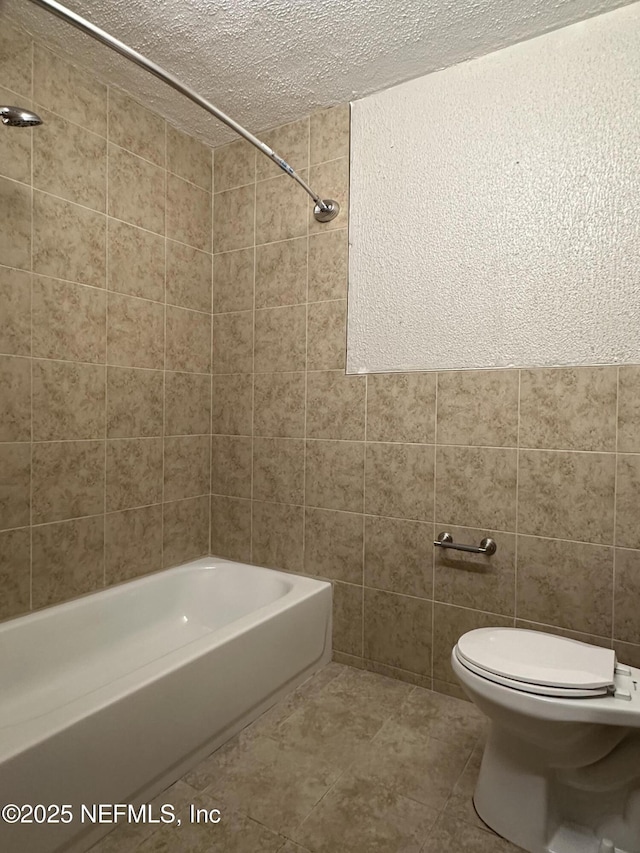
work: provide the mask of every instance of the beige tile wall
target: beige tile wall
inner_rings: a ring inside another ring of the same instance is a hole
[[[243,141],[216,150],[213,178],[209,150],[130,102],[125,94],[92,81],[18,32],[0,55],[3,100],[36,105],[48,122],[36,131],[4,129],[0,135],[0,512],[0,619],[207,552],[210,519],[212,553],[330,579],[334,582],[336,654],[344,661],[455,693],[448,655],[460,632],[483,625],[516,625],[553,630],[615,646],[621,658],[640,666],[640,367],[345,376],[348,158],[348,109],[337,107],[262,135],[322,193],[340,199],[344,212],[329,226],[316,224],[306,195]],[[445,528],[467,543],[492,534],[499,544],[495,558],[443,554],[432,547],[434,535]]]
[[[210,474],[212,150],[178,131],[116,89],[103,85],[3,21],[0,47],[0,101],[36,108],[46,123],[36,130],[0,128],[0,620],[209,552]]]
[[[472,628],[489,625],[513,625],[568,633],[597,643],[614,644],[622,659],[640,664],[640,367],[477,371],[344,376],[348,246],[346,210],[329,226],[316,225],[305,197],[241,141],[215,151],[212,553],[333,580],[335,604],[334,646],[340,660],[456,693],[448,657],[459,634]],[[349,144],[346,106],[274,130],[265,137],[322,192],[346,202]],[[439,551],[433,547],[434,534],[449,529],[458,541],[476,543],[489,534],[499,543],[494,558]]]

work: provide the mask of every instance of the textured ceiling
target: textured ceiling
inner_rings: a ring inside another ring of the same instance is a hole
[[[236,120],[254,132],[299,118],[318,108],[356,99],[409,79],[464,61],[625,4],[625,0],[356,0],[80,0],[69,0],[69,7],[173,73]],[[121,86],[175,124],[215,146],[233,138],[232,132],[167,86],[27,0],[0,0],[0,13],[15,20],[109,82]]]

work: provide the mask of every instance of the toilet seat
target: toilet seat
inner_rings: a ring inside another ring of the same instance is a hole
[[[613,650],[590,645],[566,638],[524,629],[498,628],[486,628],[471,631],[461,637],[455,649],[456,656],[461,664],[481,677],[514,689],[545,696],[580,698],[603,696],[610,692],[614,683],[615,654]]]

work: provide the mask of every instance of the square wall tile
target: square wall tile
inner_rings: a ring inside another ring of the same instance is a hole
[[[364,516],[357,514],[310,508],[305,509],[305,539],[304,572],[315,577],[322,577],[362,585],[363,573],[363,550]]]
[[[433,599],[433,549],[434,529],[432,524],[393,518],[366,516],[365,523],[364,582],[366,586],[397,593],[423,598]]]
[[[640,548],[640,527],[638,515],[640,504],[640,455],[619,454],[617,458],[616,526],[616,545],[628,548]]]
[[[3,593],[0,599],[0,619],[6,619],[27,612],[30,607],[30,543],[31,535],[28,529],[0,532],[0,587]]]
[[[107,441],[106,470],[106,511],[110,512],[161,503],[163,495],[163,444],[161,438],[137,438],[133,439],[116,439]]]
[[[16,26],[11,25],[5,17],[0,35],[0,78],[6,87],[19,94],[30,97],[32,89],[32,41],[28,33]]]
[[[211,367],[211,315],[172,306],[166,306],[166,369],[187,372],[210,373]]]
[[[33,527],[32,587],[33,607],[37,608],[61,602],[99,589],[103,586],[104,572],[104,517],[77,519],[61,523]]]
[[[255,250],[256,265],[255,272],[255,292],[256,308],[265,308],[305,303],[307,296],[307,238],[303,237],[259,246]]]
[[[44,123],[33,136],[33,187],[104,213],[106,206],[107,143],[105,138],[69,122],[55,114],[39,110]]]
[[[298,121],[276,127],[263,133],[261,137],[265,143],[298,172],[308,167],[309,149],[309,118],[304,118]],[[267,158],[258,156],[256,164],[256,179],[260,181],[265,179],[282,175],[282,169]]]
[[[161,302],[165,299],[165,237],[114,219],[108,219],[108,289],[118,292]]]
[[[0,353],[10,355],[19,355],[28,356],[31,352],[31,275],[26,272],[0,267]]]
[[[61,442],[34,443],[32,453],[32,523],[39,524],[78,517],[102,514],[104,510],[105,480],[105,441],[61,441]]]
[[[314,371],[307,374],[307,436],[314,438],[349,440],[365,440],[365,416],[366,378],[359,376],[347,376],[341,371]]]
[[[438,443],[460,445],[516,446],[518,434],[518,392],[519,378],[517,370],[445,371],[438,374]]]
[[[167,176],[166,223],[166,233],[168,238],[184,243],[207,252],[211,252],[212,198],[210,193],[170,173]]]
[[[434,443],[435,434],[436,373],[417,373],[401,374],[372,374],[367,377],[367,441],[426,443]]]
[[[165,435],[199,435],[208,434],[210,430],[211,406],[211,381],[208,375],[167,372],[165,378]]]
[[[613,526],[615,471],[615,454],[609,454],[520,450],[519,458],[518,524],[520,533],[604,544],[613,544]]]
[[[464,634],[477,628],[494,627],[514,627],[514,622],[513,618],[498,615],[449,605],[436,602],[434,606],[433,641],[433,678],[441,680],[450,684],[458,685],[458,681],[451,667],[450,662],[451,653],[459,638]]]
[[[348,157],[350,152],[350,105],[345,103],[326,110],[318,111],[310,116],[310,161],[312,165],[344,157]]]
[[[166,249],[166,297],[167,303],[204,312],[211,312],[212,272],[212,258],[209,254],[177,242],[167,240]]]
[[[45,360],[33,360],[33,437],[35,441],[43,441],[77,439],[95,439],[104,438],[106,370],[104,366]]]
[[[255,239],[257,245],[296,238],[307,234],[307,202],[309,198],[305,192],[301,192],[299,186],[286,175],[257,183],[255,196],[256,212],[256,224]],[[308,176],[306,171],[302,171],[301,176],[305,181]]]
[[[307,218],[309,234],[316,234],[322,231],[343,228],[349,223],[349,160],[347,156],[317,165],[312,166],[309,171],[309,185],[323,187],[323,197],[337,201],[340,206],[339,215],[329,223],[321,223],[316,220],[313,214],[313,205],[307,205]]]
[[[0,177],[0,256],[7,267],[26,269],[31,269],[31,243],[32,221],[31,201],[32,191],[30,187]]]
[[[422,675],[430,676],[431,668],[432,602],[377,590],[364,589],[364,657]]]
[[[213,316],[213,363],[212,367],[214,373],[250,373],[253,369],[253,327],[254,323],[253,312],[248,311],[217,315]]]
[[[619,367],[618,412],[618,452],[640,452],[640,365],[628,365]]]
[[[165,310],[162,304],[115,293],[109,293],[108,300],[107,341],[107,362],[113,366],[134,367],[154,369],[164,368]]]
[[[166,127],[167,137],[167,169],[172,172],[208,191],[212,192],[212,149],[197,139],[178,130],[168,123]]]
[[[211,452],[211,490],[213,494],[244,498],[251,498],[252,466],[252,439],[248,437],[214,435],[212,439]]]
[[[163,424],[163,395],[164,377],[162,371],[109,367],[107,371],[107,438],[158,436],[162,434]]]
[[[254,278],[254,251],[253,247],[234,251],[217,254],[213,256],[213,313],[234,312],[249,310],[253,310]]]
[[[107,586],[129,580],[162,568],[162,507],[157,505],[106,514],[105,519],[105,581]]]
[[[86,73],[85,69],[76,67],[65,61],[36,41],[34,45],[33,62],[33,98],[36,103],[91,131],[102,136],[106,136],[107,124],[107,87]]]
[[[7,356],[0,356],[0,442],[27,441],[31,440],[31,363],[29,359]]]
[[[257,152],[254,146],[244,140],[240,139],[229,144],[214,149],[214,189],[216,193],[254,183],[256,166]]]
[[[528,536],[518,536],[518,566],[517,611],[518,618],[555,625],[588,634],[611,635],[612,628],[613,564],[613,549],[609,547],[544,539]]]
[[[334,651],[356,656],[362,656],[363,650],[363,588],[359,586],[337,582],[333,582],[333,635],[332,639]]]
[[[32,152],[32,131],[26,128],[16,133],[3,133],[0,137],[0,175],[25,184],[31,184]],[[17,98],[13,92],[0,86],[0,98],[3,104],[12,104]],[[32,106],[31,101],[21,99],[21,107],[31,110]]]
[[[325,300],[346,298],[347,292],[348,258],[348,231],[344,228],[316,234],[309,237],[308,292],[308,298],[310,302]]]
[[[165,567],[175,566],[202,556],[208,553],[209,547],[209,526],[210,516],[209,495],[185,500],[167,503],[163,504],[163,562]]]
[[[304,443],[303,439],[268,438],[254,437],[253,442],[253,499],[293,504],[302,504],[304,499]]]
[[[212,495],[211,500],[211,553],[218,556],[243,562],[251,562],[251,501],[220,496]]]
[[[254,434],[275,437],[303,437],[305,425],[305,373],[276,373],[274,374],[256,374],[254,380]]]
[[[253,531],[252,548],[252,561],[260,565],[295,572],[301,572],[303,567],[303,544],[304,508],[278,503],[252,502],[252,527]]]
[[[434,599],[459,606],[513,616],[515,611],[516,563],[516,536],[512,534],[485,529],[472,529],[463,527],[447,526],[447,531],[452,534],[454,541],[466,544],[477,545],[485,538],[493,538],[497,545],[497,552],[490,556],[455,551],[434,547],[435,569],[434,579],[435,585]],[[441,531],[437,526],[436,535]]]
[[[369,514],[427,521],[433,517],[434,446],[430,445],[368,443],[366,453],[365,511]]]
[[[521,370],[520,423],[520,447],[594,451],[615,451],[616,431],[617,367],[580,367],[576,368]]]
[[[256,310],[255,315],[255,370],[260,373],[291,372],[305,369],[306,355],[306,306],[300,305],[277,308]]]
[[[251,185],[229,190],[221,193],[216,192],[213,208],[213,252],[225,252],[248,247],[254,245],[255,191],[255,185]]]
[[[104,288],[106,283],[106,218],[104,214],[95,212],[47,194],[35,191],[33,198],[33,270],[38,273]]]
[[[30,523],[30,487],[31,465],[31,449],[29,443],[0,443],[0,529],[27,527]]]
[[[305,502],[307,506],[361,513],[363,509],[364,475],[364,442],[329,441],[306,441],[306,489]]]
[[[38,276],[33,278],[32,295],[32,312],[33,354],[35,358],[60,359],[85,362],[106,363],[106,294],[104,290]]]
[[[110,144],[108,149],[109,169],[109,196],[108,213],[112,217],[163,235],[165,231],[165,180],[166,174],[163,169],[117,146]]]
[[[253,409],[253,374],[223,374],[212,376],[212,415],[211,430],[213,434],[236,435],[251,435],[252,431]]]
[[[436,491],[436,521],[440,523],[508,531],[515,531],[516,507],[516,489],[517,451],[508,449],[461,447],[438,447],[436,452],[437,468]]]
[[[615,608],[613,633],[615,638],[627,642],[640,644],[640,614],[636,603],[640,600],[640,551],[616,549],[615,556]]]
[[[139,104],[124,92],[110,85],[109,90],[109,138],[111,142],[161,167],[165,167],[165,124],[164,119]]]
[[[337,369],[344,370],[346,361],[346,337],[347,305],[346,300],[333,301],[310,304],[308,308],[307,336],[308,368],[312,370],[330,370]]]
[[[210,437],[206,435],[200,436],[185,436],[167,437],[164,441],[164,500],[169,501],[208,494],[210,490]]]

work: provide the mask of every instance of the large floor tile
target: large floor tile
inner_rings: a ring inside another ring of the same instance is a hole
[[[235,809],[262,823],[274,831],[289,834],[308,814],[340,776],[340,770],[321,758],[309,755],[303,751],[280,744],[268,737],[258,737],[247,750],[239,754],[236,759],[221,767],[206,792],[213,798],[223,798],[230,808]]]
[[[407,853],[418,853],[437,815],[436,811],[402,796],[371,780],[359,779],[349,774],[345,774],[292,836],[313,853]]]
[[[198,822],[191,822],[189,806],[178,814],[181,825],[167,825],[156,832],[136,849],[136,853],[277,853],[286,839],[247,817],[228,808],[215,799],[199,795],[192,804],[198,809],[212,810],[217,808],[220,812],[220,823]]]
[[[464,823],[455,821],[446,816],[442,816],[430,834],[420,853],[444,853],[444,851],[451,851],[457,853],[519,853],[522,849],[493,834]]]
[[[349,772],[358,778],[375,781],[398,793],[438,810],[444,807],[469,758],[471,748],[462,744],[430,738],[410,727],[393,719],[386,722],[367,749],[362,751]]]
[[[426,738],[430,737],[470,747],[485,733],[488,723],[487,718],[471,703],[452,697],[443,695],[419,688],[415,688],[402,707],[397,717],[398,721],[411,728],[418,734]]]

